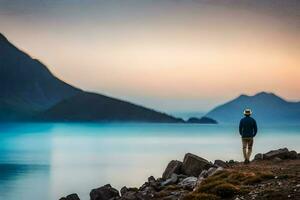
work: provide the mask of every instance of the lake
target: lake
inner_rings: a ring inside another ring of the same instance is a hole
[[[190,152],[212,161],[216,159],[231,160],[242,160],[241,143],[237,128],[237,126],[225,125],[170,124],[134,124],[68,123],[9,123],[0,125],[0,199],[11,200],[33,200],[37,199],[54,200],[71,193],[77,192],[82,200],[88,200],[90,190],[108,183],[119,190],[123,185],[140,187],[150,175],[159,177],[170,160],[174,159],[182,160],[185,153]],[[259,132],[255,140],[253,154],[283,147],[300,151],[300,126],[269,126],[259,128]]]

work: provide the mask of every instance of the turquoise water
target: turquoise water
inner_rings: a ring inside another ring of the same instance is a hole
[[[186,152],[194,153],[209,160],[219,159],[230,160],[228,159],[242,160],[241,143],[236,126],[224,125],[160,124],[93,124],[89,123],[51,124],[0,124],[0,199],[11,200],[30,200],[35,199],[54,200],[76,191],[83,200],[89,200],[88,196],[91,189],[109,183],[118,189],[124,186],[139,186],[151,175],[160,176],[168,162],[173,159],[182,160]],[[254,143],[254,153],[261,152],[283,147],[300,151],[300,126],[275,126],[271,127],[261,127]]]

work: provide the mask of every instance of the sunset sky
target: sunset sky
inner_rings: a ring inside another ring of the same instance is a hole
[[[18,47],[46,64],[53,73],[63,80],[80,88],[113,96],[167,112],[184,111],[207,111],[215,106],[242,94],[254,94],[261,91],[273,92],[289,100],[300,101],[300,0],[253,0],[249,1],[219,0],[189,0],[185,1],[175,0],[112,0],[108,1],[84,0],[0,0],[0,32]]]

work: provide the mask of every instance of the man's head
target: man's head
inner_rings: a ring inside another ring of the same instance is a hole
[[[246,116],[250,116],[252,114],[252,110],[248,108],[247,107],[244,111],[244,115]]]

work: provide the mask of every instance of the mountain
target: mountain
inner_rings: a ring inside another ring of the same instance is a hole
[[[259,123],[278,124],[294,124],[300,122],[300,102],[291,102],[287,101],[280,97],[272,93],[261,92],[253,96],[242,95],[233,100],[226,103],[215,108],[206,114],[206,116],[215,119],[219,122],[228,123],[238,123],[243,115],[243,110],[246,108],[251,108],[253,112],[253,116]]]
[[[28,55],[17,48],[12,44],[0,33],[0,110],[0,120],[13,120],[26,118],[34,113],[47,109],[62,100],[82,92],[80,90],[69,85],[55,77],[47,68],[44,64],[37,60],[32,58]]]
[[[31,57],[17,48],[11,43],[0,32],[0,121],[33,120],[68,121],[135,121],[158,122],[183,122],[183,120],[140,106],[127,102],[113,98],[98,94],[91,93],[83,91],[60,80],[51,73],[46,66],[39,61]]]
[[[97,94],[93,93],[85,92],[72,97],[62,101],[39,115],[38,118],[43,120],[50,121],[110,121],[121,122],[125,121],[130,122],[167,122],[165,123],[183,122],[183,120],[175,118],[163,113],[157,112],[153,110],[140,106],[124,101],[102,95]]]
[[[219,123],[215,120],[207,117],[196,118],[198,117],[192,117],[190,118],[185,122],[189,123],[202,124],[217,124]]]

